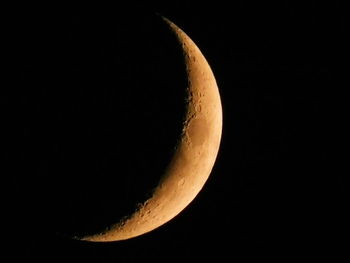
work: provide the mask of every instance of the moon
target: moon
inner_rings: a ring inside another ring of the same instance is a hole
[[[214,165],[220,145],[222,129],[222,109],[219,91],[214,75],[207,61],[197,46],[182,30],[169,20],[163,17],[164,20],[175,34],[182,48],[184,57],[188,81],[186,115],[184,119],[182,132],[175,150],[173,157],[159,183],[153,192],[152,196],[136,209],[134,213],[100,233],[76,238],[80,240],[95,242],[103,242],[124,240],[139,236],[149,232],[168,222],[180,213],[193,200],[203,187],[209,176]]]

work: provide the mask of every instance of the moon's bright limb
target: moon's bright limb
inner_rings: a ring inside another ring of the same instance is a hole
[[[114,241],[123,240],[135,237],[151,231],[169,221],[181,212],[196,196],[202,188],[210,174],[216,158],[220,144],[222,128],[222,108],[218,89],[215,78],[209,65],[199,49],[189,37],[171,21],[164,19],[169,25],[176,35],[181,44],[185,58],[185,62],[188,79],[188,99],[187,112],[181,137],[172,160],[154,192],[151,198],[147,200],[129,217],[114,225],[107,230],[100,233],[83,237],[81,240],[99,242]]]

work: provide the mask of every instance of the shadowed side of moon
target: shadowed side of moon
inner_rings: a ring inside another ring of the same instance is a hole
[[[31,30],[32,47],[23,52],[22,58],[30,66],[23,71],[23,85],[20,89],[19,119],[22,126],[18,142],[21,146],[21,170],[16,175],[21,187],[23,216],[34,213],[39,228],[69,236],[82,235],[97,233],[134,211],[137,205],[150,197],[171,159],[183,127],[187,79],[181,50],[174,35],[160,18],[133,9],[132,15],[122,11],[111,16],[101,16],[93,17],[79,13],[67,18],[57,17],[49,21],[28,26]]]

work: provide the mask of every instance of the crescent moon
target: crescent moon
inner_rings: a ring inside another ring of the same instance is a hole
[[[182,47],[185,61],[188,83],[187,111],[181,136],[172,160],[150,198],[140,205],[132,215],[124,219],[100,233],[82,237],[77,239],[86,241],[99,242],[118,241],[132,238],[152,231],[170,220],[180,213],[196,196],[203,187],[209,176],[216,160],[220,144],[222,129],[222,107],[218,87],[212,71],[207,61],[197,46],[184,32],[168,19],[163,18],[175,34]]]

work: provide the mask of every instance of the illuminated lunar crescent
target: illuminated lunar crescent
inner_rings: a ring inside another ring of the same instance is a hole
[[[209,65],[199,49],[191,39],[180,29],[172,22],[164,18],[177,37],[182,46],[185,59],[186,70],[188,79],[187,111],[182,132],[182,134],[173,157],[158,185],[155,189],[151,197],[138,207],[136,211],[128,217],[104,231],[100,233],[87,236],[80,238],[81,240],[97,242],[102,242],[123,240],[135,237],[144,234],[157,228],[170,220],[180,213],[196,196],[200,191],[208,178],[210,174],[217,156],[221,138],[222,128],[222,108],[218,89],[215,78]]]

